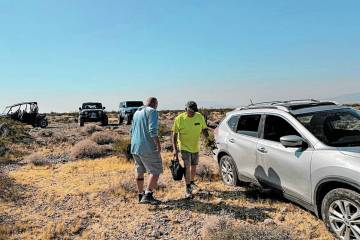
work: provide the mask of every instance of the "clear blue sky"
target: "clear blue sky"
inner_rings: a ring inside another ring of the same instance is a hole
[[[360,0],[335,1],[293,0],[223,1],[197,0],[109,1],[72,0],[52,1],[0,0],[0,107],[19,101],[37,100],[42,111],[75,111],[82,101],[101,101],[110,109],[115,109],[121,100],[142,99],[151,94],[159,98],[161,108],[183,108],[185,102],[190,99],[198,101],[200,106],[236,106],[249,103],[250,97],[253,101],[309,97],[318,98],[330,98],[346,94],[360,92]]]

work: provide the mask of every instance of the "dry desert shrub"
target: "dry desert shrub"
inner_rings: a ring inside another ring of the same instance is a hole
[[[225,240],[289,240],[293,239],[291,235],[289,230],[276,226],[268,226],[245,224],[238,224],[234,221],[227,215],[221,216],[211,216],[206,219],[205,224],[202,230],[202,235],[204,240],[216,240],[220,239]]]
[[[217,216],[213,215],[206,218],[205,223],[202,229],[202,235],[204,239],[211,239],[210,237],[224,229],[232,228],[234,224],[232,219],[227,215],[221,215]]]
[[[98,144],[101,145],[114,143],[116,140],[116,138],[113,133],[106,131],[102,131],[104,132],[96,132],[92,134],[91,139],[92,140]]]
[[[4,223],[0,224],[0,240],[5,240],[12,239],[14,238],[11,238],[14,234],[25,231],[26,229],[26,224],[22,224],[18,222],[6,222],[8,223]]]
[[[100,157],[105,156],[111,151],[111,147],[106,145],[101,146],[96,143],[95,142],[88,139],[86,139],[79,142],[72,147],[70,155],[71,159],[90,158],[94,159]]]
[[[113,153],[117,155],[121,155],[126,157],[128,160],[132,159],[132,155],[130,153],[128,148],[131,142],[130,139],[126,138],[120,138],[116,140],[113,145]]]
[[[84,133],[89,134],[89,135],[94,133],[95,132],[99,131],[103,131],[103,127],[102,129],[100,126],[93,124],[88,124],[90,125],[85,125],[83,129],[82,130]]]
[[[117,196],[129,194],[133,195],[133,194],[137,193],[137,191],[136,184],[134,179],[130,179],[126,178],[118,182],[110,182],[109,185],[107,192],[113,195]]]
[[[44,231],[43,232],[43,236],[42,234],[41,239],[45,239],[49,240],[56,239],[66,239],[65,237],[67,234],[65,224],[64,222],[49,222]]]
[[[125,191],[131,193],[135,193],[137,192],[136,188],[135,181],[134,179],[130,180],[131,179],[125,179],[120,182],[120,188]]]
[[[52,137],[54,135],[53,131],[47,129],[43,129],[39,131],[38,135],[42,137]]]
[[[21,193],[23,190],[24,189],[18,186],[17,185],[13,178],[11,178],[6,174],[0,172],[0,201],[6,201],[4,202],[11,201],[15,202],[18,200],[22,198]],[[3,230],[0,230],[0,234],[1,232]],[[1,223],[0,225],[1,227]],[[1,233],[0,235],[1,237]]]
[[[43,154],[37,153],[32,153],[24,158],[25,162],[30,163],[36,166],[42,166],[50,164],[47,160],[46,156],[41,155]]]
[[[200,178],[203,181],[208,181],[217,180],[219,176],[218,171],[215,165],[208,162],[200,161],[198,166],[197,167],[196,172],[196,176]]]

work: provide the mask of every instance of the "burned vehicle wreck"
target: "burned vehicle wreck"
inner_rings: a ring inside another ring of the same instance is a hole
[[[32,125],[33,127],[37,127],[46,128],[48,125],[48,121],[45,114],[40,114],[37,102],[24,102],[16,104],[5,107],[4,112],[3,110],[2,116],[10,118],[14,120],[19,121],[23,123]]]

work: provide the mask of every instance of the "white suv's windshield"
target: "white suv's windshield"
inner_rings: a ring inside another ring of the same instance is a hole
[[[301,123],[321,141],[326,144],[330,146],[339,147],[343,147],[360,146],[360,116],[359,112],[349,108],[350,109],[345,109],[314,112],[295,116]]]

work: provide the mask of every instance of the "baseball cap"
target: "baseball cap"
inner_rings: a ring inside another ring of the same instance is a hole
[[[190,101],[186,103],[186,108],[188,108],[194,111],[194,112],[198,112],[198,108],[196,102],[192,101]]]

